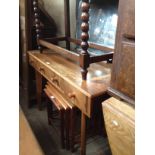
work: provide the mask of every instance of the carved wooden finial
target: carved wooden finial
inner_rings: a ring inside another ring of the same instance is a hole
[[[85,80],[86,80],[88,70],[87,72],[87,68],[89,67],[89,54],[87,50],[89,46],[88,42],[89,36],[88,32],[89,30],[89,9],[90,7],[89,0],[82,0],[81,9],[82,13],[81,14],[81,18],[82,22],[81,27],[82,32],[81,35],[81,47],[82,49],[80,55],[80,65],[82,69],[81,68],[82,79]]]
[[[40,44],[39,45],[39,40],[41,36],[41,30],[39,16],[38,2],[38,0],[33,0],[33,6],[34,12],[34,16],[36,31],[36,36],[38,48],[39,51],[42,52],[42,48]]]

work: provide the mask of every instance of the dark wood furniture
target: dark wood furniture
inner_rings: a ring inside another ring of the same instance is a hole
[[[107,134],[111,149],[113,155],[134,155],[135,153],[135,111],[133,107],[126,102],[124,102],[112,97],[113,98],[111,98],[107,100],[102,103],[103,109],[104,118]]]
[[[95,43],[88,42],[89,38],[89,32],[88,34],[89,28],[89,9],[90,5],[89,4],[89,0],[83,0],[81,6],[81,11],[82,9],[81,16],[82,23],[81,26],[81,32],[82,30],[81,36],[81,40],[71,38],[70,35],[70,14],[69,9],[70,11],[69,4],[69,0],[64,0],[64,5],[65,25],[65,36],[53,38],[54,39],[45,39],[42,37],[41,36],[41,26],[39,18],[38,9],[38,2],[37,0],[33,0],[34,11],[36,31],[37,42],[38,44],[38,49],[42,52],[43,47],[46,48],[50,49],[55,52],[57,52],[63,54],[68,58],[75,61],[80,64],[81,69],[82,79],[85,80],[86,80],[88,70],[87,70],[91,63],[100,62],[100,61],[112,59],[113,53],[113,48],[103,46],[95,44]],[[100,50],[105,52],[101,55],[91,55],[88,53],[88,49],[89,47],[94,48]],[[81,49],[79,53],[74,52],[70,51],[70,42],[81,46]],[[66,47],[67,49],[62,48],[56,45],[52,44],[53,41],[66,41]]]
[[[118,25],[116,39],[115,51],[113,59],[112,71],[110,87],[109,86],[108,91],[111,95],[122,99],[129,103],[134,104],[135,96],[135,0],[120,0],[119,2],[118,21]]]

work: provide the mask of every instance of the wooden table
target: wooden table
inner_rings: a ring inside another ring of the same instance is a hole
[[[40,52],[36,50],[37,51],[29,51],[29,63],[34,67],[37,72],[36,72],[37,94],[38,103],[40,106],[41,102],[42,80],[42,76],[46,78],[60,93],[61,95],[66,97],[69,102],[71,102],[77,106],[81,111],[81,155],[85,155],[86,153],[86,140],[85,135],[86,135],[85,131],[86,127],[86,116],[91,117],[93,109],[93,105],[99,101],[103,100],[104,99],[104,95],[106,92],[109,85],[110,80],[111,64],[108,64],[103,62],[91,64],[88,70],[87,80],[82,80],[81,75],[80,69],[79,65],[64,58],[64,57],[52,52],[50,54],[47,50],[42,53],[38,53]]]

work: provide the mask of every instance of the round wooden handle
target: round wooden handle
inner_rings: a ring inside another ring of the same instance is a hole
[[[46,73],[45,72],[44,68],[40,68],[40,70],[39,68],[40,72]]]
[[[68,97],[71,98],[75,98],[75,93],[68,93]]]
[[[54,78],[51,78],[52,82],[58,82],[58,80],[55,76]]]

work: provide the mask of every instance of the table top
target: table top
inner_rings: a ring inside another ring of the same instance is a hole
[[[70,61],[56,53],[49,52],[45,50],[43,53],[39,53],[37,49],[36,51],[30,51],[29,54],[31,56],[38,60],[41,63],[43,63],[49,68],[62,78],[72,85],[73,85],[82,92],[88,96],[92,96],[91,97],[99,95],[103,93],[107,90],[107,86],[108,87],[110,82],[111,68],[111,64],[108,64],[104,62],[102,62],[90,64],[90,66],[88,69],[87,80],[82,80],[80,69],[81,71],[81,69],[79,65],[75,63]]]

